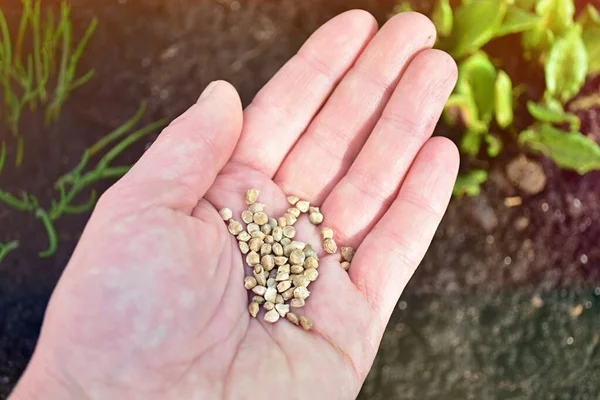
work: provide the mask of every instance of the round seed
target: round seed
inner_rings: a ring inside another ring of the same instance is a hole
[[[299,217],[301,213],[300,210],[294,207],[290,208],[288,208],[287,212],[293,215],[297,218]]]
[[[261,274],[261,276],[264,271],[263,267],[259,264],[258,264],[254,266],[253,271],[253,272],[255,275],[260,274]]]
[[[254,251],[255,252],[259,252],[264,242],[261,239],[257,238],[253,238],[248,242],[250,250]]]
[[[305,316],[301,316],[299,322],[303,329],[307,331],[312,329],[313,325],[312,321],[306,317]]]
[[[245,194],[245,202],[250,205],[251,204],[255,203],[259,195],[260,191],[256,189],[248,189]]]
[[[255,277],[251,276],[246,276],[244,281],[244,285],[246,289],[251,290],[253,287],[257,286],[257,281]]]
[[[351,247],[341,247],[341,255],[343,260],[346,261],[351,262],[354,254],[354,249]]]
[[[290,238],[285,237],[280,240],[281,245],[284,246],[288,245],[292,242]]]
[[[292,225],[296,223],[297,219],[293,214],[289,213],[286,213],[282,216],[285,218],[287,226],[288,225]]]
[[[283,256],[277,256],[275,257],[274,258],[274,264],[278,266],[281,266],[286,264],[288,260],[288,258]]]
[[[288,238],[294,238],[296,234],[296,231],[294,227],[292,226],[287,226],[283,228],[283,235]]]
[[[283,236],[283,228],[278,226],[272,229],[272,235],[275,241],[277,242],[281,241],[281,240]]]
[[[254,214],[254,213],[263,212],[264,210],[265,204],[261,203],[255,202],[248,207],[248,210]]]
[[[279,320],[280,316],[277,311],[273,309],[269,311],[265,314],[264,319],[266,322],[273,323],[277,322]]]
[[[237,236],[237,238],[239,241],[248,242],[251,238],[251,237],[249,233],[245,231],[241,231]]]
[[[252,251],[246,256],[246,260],[249,266],[253,266],[259,263],[260,262],[260,258],[258,254],[254,251]]]
[[[276,299],[275,304],[283,304],[284,302],[284,300],[281,294],[278,293],[276,296]]]
[[[337,246],[336,242],[332,239],[325,239],[323,243],[323,247],[326,253],[332,254],[336,252],[337,250]]]
[[[299,201],[299,198],[296,196],[295,196],[292,195],[287,197],[287,200],[289,204],[294,205]]]
[[[286,315],[287,320],[294,324],[295,325],[299,325],[299,321],[297,315],[291,312],[288,312]]]
[[[267,288],[264,294],[265,301],[266,300],[274,303],[276,298],[277,293],[277,289],[274,287],[270,287],[268,288]]]
[[[305,255],[303,251],[299,250],[293,250],[290,254],[289,259],[292,264],[303,264],[305,259]]]
[[[252,292],[256,294],[256,295],[263,296],[263,298],[265,294],[267,289],[266,287],[259,285],[258,285],[253,288],[252,287]]]
[[[222,208],[219,212],[219,214],[224,221],[228,221],[232,218],[233,214],[231,209],[227,208]]]
[[[280,227],[284,227],[288,225],[287,220],[285,217],[279,217],[278,220],[278,226]]]
[[[272,248],[272,252],[277,256],[281,256],[284,254],[283,251],[283,246],[279,243],[273,243]]]
[[[307,244],[304,248],[303,250],[307,258],[310,257],[314,257],[312,258],[318,259],[318,256],[316,252],[310,244]]]
[[[270,278],[267,279],[267,288],[271,288],[275,287],[277,283],[276,279],[270,277]]]
[[[301,286],[294,289],[294,298],[303,300],[309,297],[310,295],[310,293],[306,287]]]
[[[261,305],[265,303],[267,301],[261,296],[255,295],[257,296],[253,296],[252,301],[254,303],[258,303],[256,304]]]
[[[254,222],[259,225],[267,224],[268,222],[268,215],[263,212],[258,212],[253,215]]]
[[[302,275],[297,275],[293,278],[292,282],[295,287],[300,287],[302,286],[307,287],[310,283],[311,282],[306,276]]]
[[[276,304],[275,307],[276,310],[280,316],[281,317],[285,317],[286,315],[289,311],[289,305],[285,304]]]
[[[290,244],[290,245],[293,249],[298,250],[304,251],[307,245],[303,242],[299,241],[292,241]]]
[[[268,224],[273,228],[277,227],[277,223],[278,224],[276,219],[271,217],[270,216]]]
[[[244,242],[245,241],[241,241],[237,243],[242,254],[246,254],[250,251],[248,243]]]
[[[249,312],[252,317],[255,319],[259,311],[259,304],[255,302],[251,302],[248,307]]]
[[[304,262],[304,267],[307,269],[313,268],[315,269],[319,267],[319,263],[317,259],[311,256],[309,257],[307,257]]]
[[[261,256],[263,256],[271,254],[272,250],[272,248],[271,244],[265,243],[261,246],[260,251]]]
[[[285,301],[292,299],[294,296],[293,294],[294,288],[290,288],[282,292],[281,291],[282,296]]]
[[[302,274],[304,271],[304,269],[302,265],[294,264],[295,265],[291,265],[290,270],[291,273],[294,274]]]
[[[309,208],[309,213],[318,213],[320,212],[320,208],[319,207],[311,206]]]
[[[267,301],[266,301],[263,306],[264,309],[268,311],[273,310],[275,308],[275,304],[273,302]]]
[[[254,232],[259,231],[260,231],[260,228],[258,224],[253,223],[249,223],[247,226],[247,232],[251,234]],[[240,225],[241,227],[241,224]]]
[[[267,234],[264,239],[265,243],[269,244],[273,244],[274,242],[273,236],[268,234]]]
[[[321,235],[322,239],[332,239],[333,237],[333,231],[331,228],[327,227],[323,227],[322,229],[321,227]]]
[[[341,262],[341,265],[344,270],[348,271],[350,267],[350,262],[346,261],[342,261],[344,262]]]
[[[241,214],[241,217],[243,221],[247,224],[249,224],[253,222],[253,217],[254,213],[248,210],[244,210]]]
[[[293,298],[290,302],[290,306],[294,308],[299,308],[304,307],[305,304],[305,300],[303,299]]]
[[[261,264],[264,268],[265,270],[270,271],[274,268],[275,265],[274,258],[272,255],[266,255],[261,258]]]
[[[277,291],[280,293],[285,294],[282,296],[284,300],[288,300],[289,298],[285,299],[287,298],[286,297],[285,293],[291,288],[292,282],[288,280],[286,281],[282,281],[277,284]],[[291,296],[290,298],[293,297],[293,291],[291,292]]]
[[[266,235],[262,232],[259,230],[258,230],[251,233],[251,238],[256,238],[260,239],[264,241],[264,240],[266,237]]]
[[[285,264],[280,266],[279,265],[278,271],[277,269],[278,274],[283,273],[290,273],[290,266],[289,264]]]
[[[278,272],[277,276],[276,277],[276,281],[282,281],[289,280],[289,273],[285,272]]]
[[[310,203],[310,202],[303,200],[299,200],[295,205],[297,209],[304,213],[309,211]]]
[[[313,268],[309,268],[304,271],[304,276],[308,278],[311,282],[316,280],[319,274],[317,270]]]
[[[309,214],[309,220],[312,224],[317,225],[323,222],[324,218],[322,213],[318,212],[314,212]]]
[[[272,227],[267,223],[262,225],[261,225],[260,229],[265,235],[269,235],[272,231]]]
[[[228,228],[229,232],[234,235],[236,235],[240,233],[243,229],[241,223],[232,219],[229,220]]]

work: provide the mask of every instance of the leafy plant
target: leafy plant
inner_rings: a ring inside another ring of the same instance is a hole
[[[445,107],[444,119],[447,123],[464,129],[460,142],[461,153],[470,157],[478,157],[484,149],[488,157],[495,157],[500,153],[505,140],[515,139],[524,149],[547,156],[562,168],[582,173],[600,169],[600,145],[579,132],[581,123],[578,116],[564,109],[567,104],[572,111],[600,105],[599,96],[573,100],[584,85],[587,75],[600,73],[600,14],[590,3],[575,18],[576,10],[573,0],[464,0],[453,9],[447,0],[435,0],[430,16],[438,31],[437,47],[449,52],[458,63],[458,82]],[[542,97],[526,99],[526,108],[533,122],[530,126],[523,125],[529,120],[515,120],[518,99],[527,83],[516,85],[505,69],[507,59],[493,59],[486,50],[489,43],[505,35],[515,35],[515,40],[520,40],[523,50],[519,62],[525,67],[538,69],[544,74],[545,88]],[[458,178],[454,195],[475,195],[479,193],[478,186],[487,180],[483,170],[473,170]],[[408,1],[398,4],[398,10],[410,9]]]

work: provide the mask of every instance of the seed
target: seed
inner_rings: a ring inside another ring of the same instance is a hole
[[[254,230],[251,234],[251,238],[256,238],[260,239],[264,241],[264,240],[266,237],[266,235],[262,232],[259,230],[255,231]]]
[[[290,254],[289,259],[292,264],[303,264],[305,259],[305,255],[303,251],[299,250],[293,250]]]
[[[332,254],[336,252],[337,250],[337,246],[336,242],[332,239],[325,239],[323,243],[323,247],[326,253]]]
[[[253,213],[263,212],[264,210],[265,204],[261,203],[255,202],[248,207],[248,210]]]
[[[274,256],[274,261],[275,265],[280,266],[284,265],[287,263],[288,259],[287,257],[281,256],[276,256],[275,258]]]
[[[323,227],[322,229],[321,227],[321,236],[323,240],[328,239],[332,239],[333,237],[333,231],[331,228],[327,227]]]
[[[261,265],[266,269],[264,270],[271,271],[274,267],[275,266],[274,257],[271,255],[266,255],[261,258]]]
[[[303,300],[309,297],[310,295],[310,293],[306,287],[301,286],[294,289],[294,298],[301,299]]]
[[[268,224],[273,228],[277,227],[277,223],[278,224],[276,219],[271,217],[270,216]]]
[[[269,235],[272,231],[272,227],[267,223],[262,225],[261,225],[260,229],[265,235]]]
[[[277,291],[275,287],[271,287],[267,288],[265,293],[264,296],[265,300],[270,301],[274,303],[276,297]]]
[[[286,301],[291,299],[295,296],[293,296],[293,290],[295,289],[290,287],[289,289],[281,293],[284,300]]]
[[[261,269],[260,273],[254,273],[254,276],[256,280],[258,285],[262,286],[266,286],[267,282],[267,281],[263,274],[263,272]]]
[[[260,296],[256,295],[258,296],[253,296],[252,302],[255,303],[260,304],[258,305],[264,304],[266,300],[261,296]]]
[[[272,248],[272,252],[277,256],[281,256],[284,254],[282,245],[279,243],[273,243]]]
[[[252,287],[252,292],[256,294],[256,295],[263,296],[263,298],[265,294],[267,289],[266,287],[259,285],[258,285],[253,288]]]
[[[284,300],[281,294],[278,293],[276,296],[276,299],[275,304],[283,304],[284,302]]]
[[[245,202],[250,205],[251,204],[255,203],[259,195],[260,191],[256,189],[248,189],[245,194]]]
[[[305,316],[301,316],[300,319],[300,325],[301,325],[303,329],[307,331],[312,329],[313,325],[312,321],[306,317]]]
[[[344,270],[348,271],[350,267],[350,262],[346,261],[342,261],[344,262],[341,262],[341,265]]]
[[[342,259],[345,261],[351,262],[354,254],[354,249],[351,247],[341,247],[341,251]]]
[[[288,225],[287,223],[287,219],[284,217],[279,217],[278,220],[278,226],[280,227],[284,227]]]
[[[264,270],[262,266],[263,265],[258,264],[254,266],[253,271],[255,275],[258,274],[262,274]]]
[[[309,214],[309,220],[312,224],[317,225],[323,222],[324,218],[322,213],[318,212],[314,212]]]
[[[289,300],[287,299],[286,298],[285,293],[291,288],[292,282],[288,280],[284,281],[282,281],[277,284],[277,291],[280,293],[284,294],[283,299],[285,300]],[[293,291],[292,293],[290,298],[293,297]]]
[[[311,256],[309,257],[307,257],[304,262],[304,267],[307,269],[315,269],[319,267],[319,263],[317,259]]]
[[[242,254],[246,254],[250,251],[248,243],[241,241],[237,243]]]
[[[258,212],[253,215],[254,222],[259,225],[267,224],[268,222],[268,215],[263,212]]]
[[[295,287],[299,287],[303,286],[306,287],[309,285],[311,281],[306,276],[302,275],[297,275],[297,276],[293,278],[292,282]]]
[[[300,211],[304,213],[309,211],[310,203],[309,201],[303,200],[299,200],[295,205]]]
[[[288,208],[287,212],[293,215],[297,218],[299,217],[301,213],[299,209],[294,207],[290,208]]]
[[[246,276],[244,281],[244,285],[246,289],[250,290],[257,285],[257,281],[255,277],[251,276]]]
[[[294,308],[299,308],[304,307],[305,304],[305,300],[303,299],[293,298],[290,302],[290,306]]]
[[[268,234],[267,234],[264,239],[265,243],[269,244],[273,244],[274,242],[273,236]]]
[[[219,214],[224,221],[229,221],[232,217],[232,210],[228,208],[222,208],[219,212]]]
[[[310,244],[307,244],[304,248],[303,250],[307,258],[308,257],[312,257],[316,259],[318,259],[318,256],[316,252]]]
[[[270,278],[267,279],[267,288],[272,288],[276,286],[277,282],[275,279],[270,277]]]
[[[298,241],[292,241],[290,244],[290,245],[294,250],[298,250],[303,251],[306,247],[307,246],[304,242]]]
[[[283,235],[283,228],[279,226],[278,226],[274,228],[273,229],[271,233],[275,241],[278,242],[282,239]]]
[[[287,320],[294,324],[295,325],[299,325],[299,321],[297,315],[291,312],[288,312],[286,315]]]
[[[254,232],[259,231],[260,231],[260,228],[258,224],[253,223],[249,223],[247,226],[247,232],[251,234]]]
[[[229,220],[228,228],[229,232],[234,235],[236,235],[240,233],[243,229],[241,223],[232,219]]]
[[[254,251],[255,252],[259,252],[264,242],[261,239],[257,238],[253,238],[248,242],[250,250]]]
[[[277,276],[276,277],[276,281],[282,281],[289,280],[289,273],[285,272],[278,272]]]
[[[299,201],[299,198],[296,196],[295,196],[292,195],[287,197],[287,200],[289,204],[294,205]]]
[[[260,251],[261,256],[263,256],[271,254],[272,250],[272,248],[271,244],[270,244],[265,243],[261,246]]]
[[[304,271],[304,276],[308,278],[311,282],[316,280],[319,274],[317,270],[313,268],[309,268]]]
[[[264,309],[268,311],[273,310],[275,308],[275,304],[273,302],[267,301],[266,301],[263,306]]]
[[[292,225],[296,223],[297,219],[293,214],[289,213],[286,213],[282,216],[285,218],[287,226],[288,225]]]
[[[282,231],[284,236],[288,238],[294,238],[296,234],[296,230],[295,229],[293,226],[285,226]]]
[[[250,234],[244,230],[237,235],[237,239],[240,241],[246,242],[250,240],[251,238]]]
[[[253,222],[253,217],[254,213],[248,210],[244,210],[241,214],[241,217],[243,221],[247,224],[249,224]]]
[[[277,311],[273,309],[269,311],[265,314],[264,319],[266,322],[273,323],[277,322],[279,320],[280,316]]]
[[[280,316],[281,317],[285,317],[286,315],[289,311],[289,305],[285,304],[276,304],[275,307],[276,310]]]
[[[283,273],[290,273],[290,268],[289,264],[285,264],[280,266],[279,265],[278,271],[277,269],[278,274]]]
[[[292,242],[290,238],[285,237],[281,239],[280,242],[282,246],[288,245]]]
[[[260,262],[260,258],[258,254],[254,251],[252,251],[246,256],[246,260],[249,266],[253,266],[259,263]]]
[[[295,265],[291,265],[290,270],[291,273],[294,274],[302,274],[304,271],[304,269],[302,265],[294,264]]]
[[[309,208],[309,213],[318,213],[320,212],[320,208],[319,207],[311,206]]]
[[[252,317],[255,319],[259,311],[259,304],[255,302],[251,302],[248,307],[249,312]]]

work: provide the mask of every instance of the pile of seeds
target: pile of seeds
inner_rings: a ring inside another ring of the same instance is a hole
[[[303,213],[307,213],[311,224],[318,225],[323,222],[324,217],[319,208],[310,205],[308,201],[302,200],[295,196],[289,196],[287,199],[291,206],[284,215],[276,219],[265,214],[265,204],[257,202],[259,194],[258,189],[248,189],[245,194],[245,201],[249,207],[241,213],[241,219],[247,225],[245,230],[240,222],[233,219],[232,211],[226,207],[219,212],[223,220],[228,222],[228,231],[237,238],[240,251],[245,255],[246,262],[252,270],[252,274],[245,277],[244,284],[245,288],[252,291],[254,295],[249,305],[249,313],[256,319],[261,305],[265,311],[264,320],[270,323],[276,323],[281,317],[309,331],[312,327],[312,322],[305,316],[298,317],[290,308],[297,309],[304,307],[306,300],[310,296],[309,285],[319,277],[319,257],[311,245],[297,240],[294,225]],[[330,254],[337,253],[337,245],[333,237],[332,228],[322,227],[321,232],[324,251]],[[345,270],[349,269],[354,252],[351,247],[341,247],[342,260],[341,265]]]

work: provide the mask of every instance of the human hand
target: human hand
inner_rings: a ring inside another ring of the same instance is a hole
[[[446,53],[430,49],[436,39],[433,25],[422,15],[408,12],[394,17],[378,32],[374,18],[364,11],[349,11],[324,24],[258,94],[244,112],[234,88],[223,82],[212,83],[193,106],[166,129],[131,171],[102,196],[50,301],[35,354],[12,399],[251,399],[274,395],[280,398],[348,399],[356,397],[375,357],[383,332],[400,294],[425,253],[448,202],[458,166],[456,146],[444,138],[429,138],[456,78],[456,65]],[[216,211],[226,206],[238,217],[244,207],[243,192],[250,187],[259,189],[271,215],[280,215],[287,209],[286,194],[294,194],[322,207],[326,225],[334,228],[337,244],[357,249],[349,272],[339,266],[339,254],[323,255],[318,229],[301,218],[296,225],[299,239],[312,244],[321,256],[319,280],[311,285],[311,295],[301,313],[313,320],[314,328],[309,333],[283,320],[272,325],[248,315],[248,294],[242,285],[246,268],[235,241]]]

